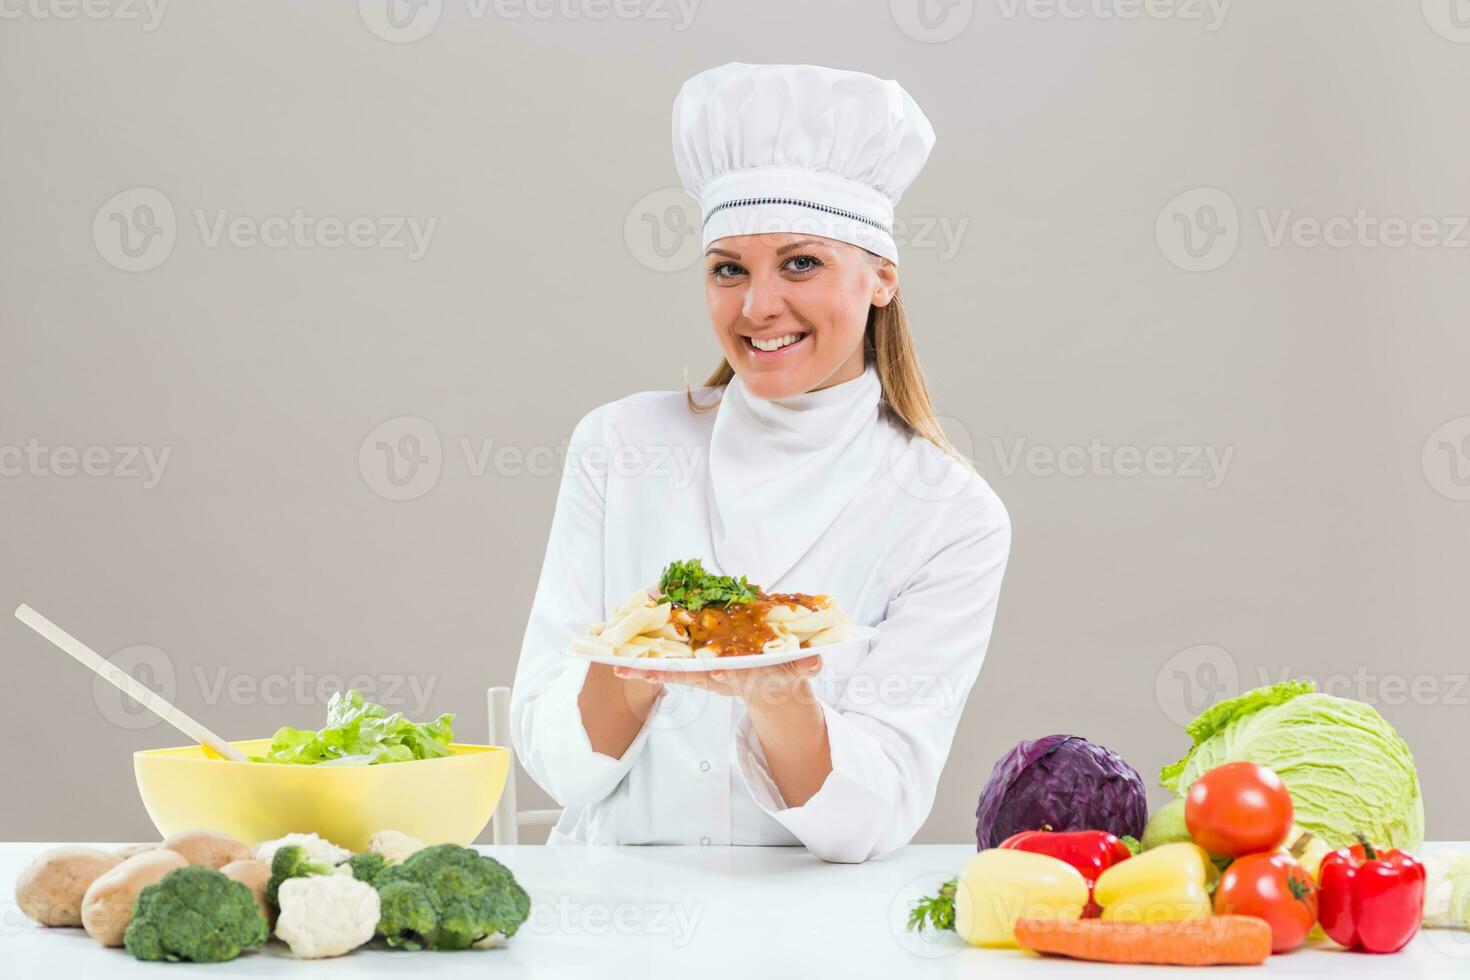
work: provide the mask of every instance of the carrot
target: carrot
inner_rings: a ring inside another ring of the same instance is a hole
[[[1219,964],[1250,965],[1263,963],[1271,954],[1272,934],[1266,921],[1252,916],[1226,915],[1183,921],[1147,923],[1085,919],[1071,921],[1052,919],[1020,919],[1015,926],[1015,938],[1019,946],[1038,952],[1094,961],[1198,966]]]

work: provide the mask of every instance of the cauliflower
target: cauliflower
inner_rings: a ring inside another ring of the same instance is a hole
[[[415,853],[427,847],[424,842],[396,830],[383,830],[371,836],[369,843],[369,852],[381,855],[389,864],[399,864]]]
[[[278,839],[262,842],[255,847],[254,858],[269,866],[272,864],[275,854],[280,848],[293,845],[298,846],[303,850],[305,858],[310,862],[335,866],[348,859],[352,852],[336,845],[314,833],[306,834],[292,833]]]
[[[340,956],[366,943],[374,936],[380,915],[379,895],[372,886],[347,875],[327,875],[291,878],[282,883],[279,890],[280,913],[274,934],[286,943],[295,955],[305,960]]]

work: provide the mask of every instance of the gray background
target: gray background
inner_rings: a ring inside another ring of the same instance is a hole
[[[1073,731],[1118,749],[1149,781],[1187,746],[1180,724],[1212,697],[1290,675],[1310,675],[1379,706],[1419,759],[1432,838],[1470,838],[1464,631],[1470,497],[1469,234],[1453,218],[1470,214],[1469,44],[1444,3],[1240,2],[1217,15],[1195,3],[1128,18],[1126,0],[1066,8],[995,1],[932,6],[932,33],[907,3],[775,2],[611,7],[570,0],[553,16],[446,0],[421,40],[386,28],[375,6],[256,1],[168,7],[154,29],[104,5],[102,19],[22,16],[0,23],[0,454],[0,601],[30,603],[231,738],[320,723],[318,689],[363,674],[404,711],[459,711],[462,738],[484,739],[484,687],[510,681],[552,513],[560,444],[582,412],[630,392],[699,383],[717,361],[669,146],[670,103],[684,78],[725,60],[819,62],[901,79],[938,130],[935,154],[907,197],[902,284],[939,412],[1008,505],[1016,533],[997,631],[921,842],[969,840],[976,796],[995,759],[1019,738]],[[88,674],[8,617],[0,625],[7,732],[0,839],[149,838],[128,754],[180,740],[92,686]],[[379,246],[212,244],[207,231],[222,211],[257,222],[298,209],[315,219],[437,219],[426,254]],[[175,243],[149,271],[127,272],[111,215],[134,216],[131,188],[153,188],[174,208]],[[1272,238],[1281,216],[1321,220],[1363,211],[1367,220],[1431,218],[1419,241],[1392,248],[1367,231],[1338,246]],[[1120,475],[1111,456],[1060,473],[1030,449],[1086,451],[1093,443],[1110,453],[1164,447],[1151,474]],[[418,482],[395,488],[373,446],[420,434]],[[1193,272],[1174,211],[1204,229],[1221,196],[1220,235]],[[170,455],[160,482],[130,474],[127,447]],[[1231,453],[1222,482],[1188,457]],[[97,449],[88,475],[58,447]],[[485,446],[540,453],[474,463]],[[545,800],[523,777],[523,806]]]

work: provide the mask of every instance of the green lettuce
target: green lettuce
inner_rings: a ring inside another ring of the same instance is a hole
[[[1353,844],[1359,831],[1374,843],[1417,850],[1423,842],[1424,816],[1421,789],[1410,749],[1390,724],[1365,703],[1314,692],[1316,685],[1307,681],[1289,681],[1253,690],[1208,708],[1185,728],[1194,744],[1183,758],[1161,769],[1161,784],[1182,797],[1202,774],[1227,762],[1250,761],[1272,768],[1288,787],[1293,801],[1296,824],[1334,848]]]
[[[420,724],[407,720],[399,713],[388,714],[383,706],[365,700],[359,691],[333,693],[328,705],[326,726],[317,731],[281,727],[275,734],[269,749],[263,757],[252,757],[252,761],[296,764],[363,765],[399,762],[449,756],[454,714],[443,714],[431,722]]]

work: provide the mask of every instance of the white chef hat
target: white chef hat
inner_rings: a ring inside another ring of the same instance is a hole
[[[898,263],[893,227],[895,204],[923,167],[935,140],[933,129],[920,108],[898,83],[863,73],[808,65],[758,65],[732,63],[700,73],[683,84],[673,106],[674,157],[684,188],[700,201],[704,247],[722,237],[773,232],[807,233],[852,243]]]

